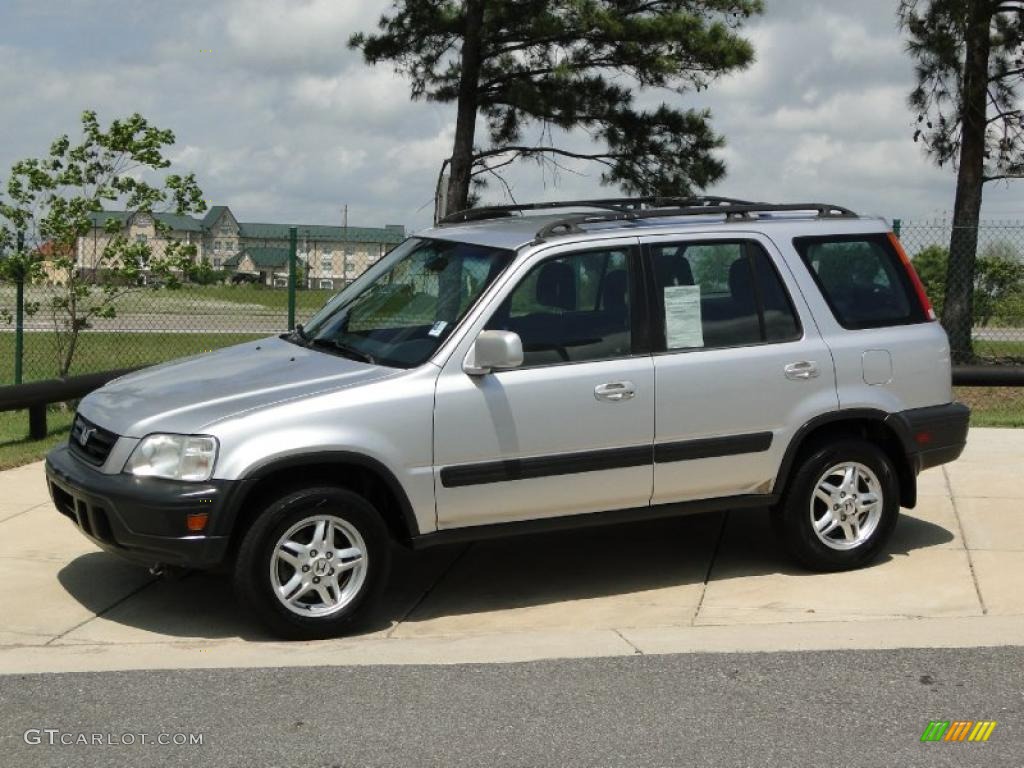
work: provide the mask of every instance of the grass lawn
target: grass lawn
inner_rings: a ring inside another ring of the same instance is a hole
[[[1024,388],[1005,387],[1007,388],[956,387],[955,398],[972,408],[971,425],[978,427],[1024,427]]]
[[[1007,341],[975,340],[974,345],[974,352],[977,357],[986,360],[1007,360],[1019,362],[1024,361],[1024,341]]]
[[[149,314],[153,315],[186,313],[198,316],[229,313],[252,314],[280,316],[282,328],[287,314],[288,294],[286,289],[247,284],[237,285],[189,285],[174,289],[164,288],[135,290],[117,299],[115,303],[118,314]],[[321,308],[336,291],[309,289],[296,291],[296,313],[299,318],[307,318]],[[44,311],[58,291],[51,286],[37,285],[28,287],[25,300],[39,302]],[[0,284],[0,305],[9,306],[13,304],[14,288],[8,284]]]
[[[269,334],[216,333],[200,334],[152,333],[142,334],[126,334],[109,332],[83,332],[80,336],[71,375],[148,365],[265,337]],[[46,332],[25,334],[24,380],[29,381],[55,377],[57,369],[54,335]],[[0,335],[0,386],[13,383],[14,334],[4,333]]]
[[[49,433],[47,437],[41,440],[34,441],[27,438],[28,430],[28,411],[8,412],[0,412],[0,470],[6,469],[40,460],[54,446],[67,438],[74,412],[53,407],[48,411],[47,418]]]

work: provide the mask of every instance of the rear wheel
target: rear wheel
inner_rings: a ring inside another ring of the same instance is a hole
[[[893,532],[899,511],[899,486],[892,462],[878,446],[863,440],[846,439],[815,449],[800,464],[791,481],[781,504],[775,511],[775,529],[792,555],[804,565],[815,570],[836,571],[859,567],[877,555]]]
[[[272,633],[290,639],[314,639],[336,636],[353,630],[364,620],[385,585],[390,565],[390,543],[386,527],[375,509],[365,499],[343,488],[321,487],[292,492],[269,504],[242,540],[235,568],[235,586],[240,598]]]

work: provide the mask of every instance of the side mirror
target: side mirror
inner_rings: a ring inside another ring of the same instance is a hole
[[[485,330],[479,334],[463,364],[463,370],[469,375],[484,375],[496,370],[515,368],[523,364],[524,356],[522,342],[518,334],[509,331],[493,330]]]

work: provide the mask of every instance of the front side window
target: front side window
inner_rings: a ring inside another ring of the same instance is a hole
[[[298,343],[307,343],[326,351],[395,367],[413,367],[426,361],[444,341],[483,292],[508,265],[514,256],[512,251],[471,244],[413,238],[400,245],[334,298],[309,321],[304,330],[305,339],[292,337]]]
[[[756,241],[720,242],[656,244],[649,246],[654,272],[657,299],[654,316],[661,318],[660,329],[665,350],[678,350],[732,347],[793,340],[800,337],[801,331],[793,305],[767,253]]]
[[[532,269],[493,315],[487,325],[487,329],[515,331],[521,338],[524,350],[524,366],[531,366],[606,359],[630,355],[632,348],[630,309],[632,290],[627,250],[613,249],[573,254],[545,261]]]

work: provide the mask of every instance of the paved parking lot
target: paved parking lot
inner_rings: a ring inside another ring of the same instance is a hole
[[[763,513],[740,512],[511,539],[411,553],[399,549],[390,592],[369,633],[325,642],[285,644],[271,641],[237,609],[227,579],[203,574],[161,580],[95,549],[48,503],[40,463],[0,474],[0,673],[72,670],[280,665],[495,661],[689,651],[1010,645],[1024,645],[1024,430],[975,430],[960,461],[921,475],[919,508],[905,513],[885,555],[871,567],[851,573],[820,575],[795,569],[774,542]]]

